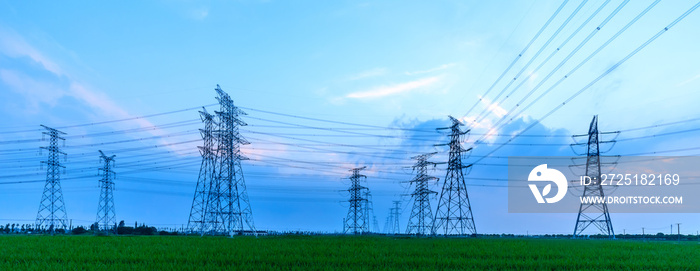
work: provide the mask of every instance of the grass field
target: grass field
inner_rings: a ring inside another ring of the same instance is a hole
[[[455,238],[397,238],[373,236],[352,237],[348,236],[317,236],[247,237],[228,238],[218,237],[154,236],[129,236],[107,237],[85,236],[34,236],[6,235],[0,237],[0,270],[93,269],[167,270],[224,269],[264,270],[269,269],[361,269],[365,270],[446,269],[534,269],[538,270],[571,269],[604,270],[609,269],[700,270],[700,244],[696,242],[660,242],[588,240]]]

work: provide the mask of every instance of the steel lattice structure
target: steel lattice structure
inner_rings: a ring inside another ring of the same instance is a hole
[[[363,175],[359,172],[367,167],[360,167],[351,169],[352,174],[349,178],[351,182],[351,187],[347,190],[350,194],[349,205],[349,209],[346,218],[345,218],[344,233],[360,234],[369,232],[369,218],[365,216],[368,215],[366,208],[368,200],[365,196],[365,192],[369,189],[359,183],[367,177]]]
[[[96,218],[96,222],[100,230],[108,234],[112,226],[115,232],[117,228],[113,193],[115,173],[112,169],[114,165],[114,159],[117,155],[107,156],[100,150],[100,159],[104,162],[103,166],[100,170],[102,174],[102,178],[100,180],[100,201],[99,199]]]
[[[410,217],[407,225],[406,234],[411,234],[422,235],[431,234],[432,221],[433,217],[430,204],[430,197],[438,193],[429,189],[429,181],[434,180],[439,180],[436,177],[428,176],[427,169],[431,164],[435,168],[436,163],[427,161],[427,159],[437,153],[428,153],[426,154],[411,157],[417,161],[413,167],[416,176],[409,182],[415,185],[415,189],[411,196],[414,202]]]
[[[233,99],[217,85],[216,90],[220,106],[220,110],[211,115],[205,111],[199,112],[205,125],[205,129],[201,131],[204,142],[204,146],[200,148],[202,155],[202,164],[188,223],[189,230],[198,231],[202,234],[227,235],[232,236],[236,234],[242,235],[246,232],[245,227],[251,233],[257,235],[253,219],[242,168],[241,161],[247,159],[241,152],[240,146],[250,143],[239,134],[239,127],[247,125],[239,116],[247,114],[234,105]]]
[[[393,201],[393,206],[390,210],[390,214],[387,233],[392,234],[400,234],[400,226],[399,222],[400,222],[401,201],[397,200]]]
[[[470,131],[461,131],[459,127],[464,125],[458,120],[450,116],[452,123],[450,127],[437,129],[450,129],[450,143],[441,145],[448,145],[450,149],[449,154],[448,166],[437,208],[435,218],[433,221],[432,234],[457,235],[477,234],[464,176],[463,170],[469,167],[462,164],[462,153],[470,151],[472,149],[463,149],[461,145],[461,137]]]
[[[592,120],[589,127],[587,149],[586,175],[591,178],[592,184],[584,187],[583,197],[604,197],[604,191],[602,186],[599,182],[601,177],[600,144],[598,126],[598,118],[596,114]],[[581,235],[589,226],[593,225],[599,229],[601,233],[605,234],[614,239],[614,232],[606,202],[601,203],[581,203],[574,231],[574,237]]]
[[[215,124],[214,119],[214,115],[209,114],[204,107],[203,111],[199,111],[201,119],[204,124],[205,129],[199,129],[203,140],[203,146],[199,147],[200,152],[202,159],[198,180],[189,217],[187,227],[190,232],[204,233],[205,215],[207,209],[208,195],[209,188],[214,181],[214,165],[216,161],[216,151],[214,147],[213,128]]]
[[[36,220],[36,229],[44,229],[54,233],[57,228],[63,229],[67,229],[67,217],[60,181],[60,169],[66,167],[61,165],[59,155],[67,155],[58,146],[58,140],[66,140],[60,136],[66,133],[43,125],[40,125],[47,130],[43,134],[49,136],[49,147],[40,147],[49,151],[47,161],[42,161],[47,167],[46,181],[39,208]]]
[[[362,218],[365,219],[364,224],[367,225],[367,232],[379,232],[376,219],[374,215],[374,211],[373,204],[372,195],[369,189],[365,189],[364,194],[365,202],[364,200],[364,205],[362,209],[364,213]]]

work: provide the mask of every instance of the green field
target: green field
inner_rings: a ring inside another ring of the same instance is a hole
[[[592,240],[457,238],[397,238],[373,236],[315,236],[247,237],[226,238],[221,237],[151,236],[126,236],[108,237],[86,236],[37,236],[5,235],[0,237],[0,270],[91,269],[169,270],[176,269],[246,269],[250,270],[283,269],[361,269],[365,270],[446,269],[581,269],[596,270],[615,269],[700,270],[700,245],[696,242],[659,242]]]

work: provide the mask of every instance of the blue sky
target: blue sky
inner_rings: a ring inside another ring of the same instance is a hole
[[[375,211],[381,227],[393,200],[410,191],[405,181],[411,178],[409,157],[423,152],[440,151],[434,160],[445,159],[445,150],[431,146],[446,139],[432,129],[448,124],[447,114],[464,119],[476,134],[514,134],[535,123],[524,135],[554,134],[558,137],[522,137],[492,154],[501,157],[512,155],[573,155],[568,135],[585,133],[592,116],[598,114],[602,131],[614,131],[699,118],[696,102],[700,99],[699,33],[700,17],[696,10],[621,65],[615,64],[694,5],[692,1],[660,1],[592,58],[586,59],[654,1],[592,1],[582,2],[569,1],[502,79],[497,79],[560,6],[562,1],[405,1],[397,2],[325,1],[293,2],[271,1],[141,1],[113,3],[0,1],[0,111],[2,115],[0,182],[41,180],[44,174],[39,164],[46,154],[39,155],[40,124],[66,128],[67,173],[63,184],[68,216],[83,225],[94,221],[98,195],[97,183],[98,149],[116,155],[117,189],[115,193],[117,219],[174,227],[186,223],[199,167],[197,107],[216,103],[214,89],[217,83],[249,114],[245,119],[250,125],[241,131],[253,143],[244,149],[251,159],[243,163],[256,225],[262,229],[339,231],[347,209],[342,191],[348,186],[347,169],[367,164],[368,186],[373,191]],[[506,189],[501,182],[468,180],[477,228],[482,233],[571,233],[576,214],[507,214]],[[34,221],[43,183],[2,184],[2,221]],[[641,232],[641,227],[665,229],[672,223],[683,222],[688,233],[700,229],[695,215],[659,214],[613,214],[615,231]],[[629,154],[697,147],[697,133],[685,132],[662,137],[618,142],[610,154]],[[622,132],[620,139],[698,128],[699,122],[690,122]],[[505,167],[477,165],[469,176],[506,178]],[[491,153],[506,137],[488,136],[474,150],[475,156]],[[613,66],[617,68],[547,117],[542,117]],[[542,62],[603,4],[607,4],[546,62]],[[592,37],[545,81],[541,81],[592,32]],[[518,112],[575,68],[574,72],[525,111]],[[623,7],[599,31],[595,28],[622,3]],[[552,36],[551,41],[530,65],[525,65]],[[190,110],[144,118],[130,118],[180,110]],[[507,83],[522,69],[524,73],[507,89]],[[131,120],[71,127],[67,126],[125,119]],[[439,167],[431,174],[444,178],[444,167]],[[507,159],[491,158],[482,161],[504,164]],[[469,147],[480,135],[471,135],[464,145]],[[696,155],[693,150],[663,155]],[[527,92],[534,89],[533,95],[519,104]],[[505,126],[495,125],[507,113]],[[403,227],[410,209],[404,209]]]

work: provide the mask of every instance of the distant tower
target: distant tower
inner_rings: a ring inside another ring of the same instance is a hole
[[[58,146],[58,140],[66,140],[61,136],[65,133],[49,127],[40,125],[47,130],[42,134],[50,136],[48,147],[41,147],[49,152],[47,161],[42,161],[47,167],[47,172],[46,181],[36,220],[36,228],[47,230],[54,234],[57,228],[63,229],[67,229],[67,217],[60,181],[60,169],[66,167],[60,164],[59,154],[66,156],[66,153],[61,151]]]
[[[393,206],[390,210],[390,227],[388,233],[391,234],[400,234],[400,226],[399,222],[400,222],[401,201],[397,200],[393,201]]]
[[[461,137],[469,132],[469,130],[462,132],[459,127],[464,125],[459,121],[450,115],[452,123],[450,127],[437,129],[450,129],[450,143],[441,145],[448,145],[450,149],[447,171],[440,196],[432,229],[433,234],[458,235],[477,234],[470,203],[464,178],[463,169],[470,167],[462,165],[462,152],[470,151],[471,148],[466,150],[461,147]]]
[[[364,224],[367,225],[367,232],[379,232],[379,230],[374,212],[372,195],[369,189],[365,189],[363,195],[365,200],[364,203],[365,204],[362,209],[364,213],[363,218],[365,219]]]
[[[592,120],[589,127],[589,131],[587,135],[579,135],[588,137],[587,149],[586,175],[592,179],[592,184],[584,187],[583,197],[604,197],[603,187],[598,181],[601,177],[601,166],[599,144],[600,146],[599,136],[600,134],[597,127],[598,119],[597,114]],[[611,238],[615,236],[607,205],[604,201],[603,203],[581,203],[574,231],[574,237],[581,235],[589,226],[593,225],[599,229],[601,233],[606,234]]]
[[[208,193],[211,185],[215,184],[214,175],[214,171],[216,159],[216,151],[214,147],[213,127],[216,125],[214,121],[214,115],[209,114],[204,107],[203,111],[199,111],[201,119],[204,124],[205,129],[199,129],[204,143],[199,149],[202,157],[198,180],[193,200],[187,227],[189,231],[204,234],[207,229],[204,228],[205,224],[205,215],[207,208]],[[219,228],[210,224],[211,228]],[[219,203],[219,201],[214,201],[214,203]]]
[[[413,168],[416,175],[410,182],[415,185],[415,189],[411,196],[414,202],[410,217],[407,225],[406,234],[411,234],[422,235],[431,234],[432,221],[433,217],[430,204],[430,197],[438,193],[429,189],[429,180],[438,180],[438,178],[427,175],[427,167],[431,165],[434,167],[436,163],[427,161],[427,159],[437,153],[429,153],[427,154],[419,155],[411,158],[417,160]]]
[[[365,210],[368,200],[364,197],[365,191],[369,189],[359,183],[367,177],[359,172],[367,167],[362,167],[360,168],[355,168],[351,169],[352,174],[350,178],[351,183],[351,187],[347,190],[350,194],[350,198],[348,201],[350,205],[345,221],[344,233],[361,234],[369,231],[369,220],[364,216],[368,213]]]
[[[379,226],[376,215],[373,215],[372,217],[373,221],[373,225],[372,223],[373,228],[373,232],[378,233],[381,231],[379,227]]]
[[[113,194],[115,173],[112,169],[114,165],[114,161],[115,155],[108,157],[100,149],[100,157],[104,164],[100,170],[102,173],[102,177],[100,181],[100,199],[98,205],[96,222],[100,228],[100,230],[106,233],[110,233],[110,228],[114,227],[115,232],[116,234],[116,221],[114,201]]]

